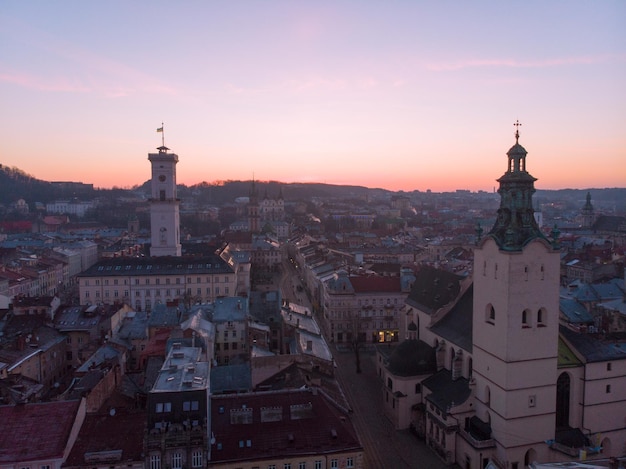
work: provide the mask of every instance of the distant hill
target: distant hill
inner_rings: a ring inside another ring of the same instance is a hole
[[[127,191],[123,189],[94,189],[90,184],[49,182],[37,179],[17,168],[0,165],[0,204],[10,204],[21,198],[32,206],[36,202],[46,203],[60,199],[69,199],[74,197],[84,200],[90,200],[96,197],[117,196]],[[276,181],[254,181],[260,200],[264,197],[275,198],[281,193],[286,201],[310,201],[315,198],[335,198],[347,201],[357,199],[361,200],[393,195],[394,191],[347,185],[336,185],[320,183],[284,183]],[[231,203],[237,198],[249,195],[253,181],[247,181],[222,181],[209,183],[205,182],[191,186],[179,185],[178,192],[181,199],[195,197],[200,204],[204,204],[220,206]],[[587,192],[591,193],[593,205],[605,205],[610,204],[617,213],[626,211],[626,188],[596,188],[590,189],[537,190],[536,199],[566,199],[578,201],[584,201]],[[131,190],[140,191],[146,194],[150,193],[150,180]],[[414,191],[403,195],[416,195],[420,191]]]
[[[58,199],[64,199],[74,197],[86,199],[92,199],[95,195],[96,191],[88,185],[79,185],[54,183],[37,179],[18,168],[5,166],[0,163],[0,203],[7,204],[14,202],[19,199],[23,199],[29,203],[39,202],[46,203]]]

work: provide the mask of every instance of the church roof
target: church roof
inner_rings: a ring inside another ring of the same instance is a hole
[[[473,283],[465,292],[452,309],[439,321],[431,327],[433,333],[471,353],[473,336],[472,332],[473,322]]]
[[[432,392],[425,399],[433,404],[442,411],[447,412],[451,407],[462,404],[470,397],[471,391],[469,387],[469,381],[464,378],[452,379],[451,371],[443,369],[422,381],[422,385]]]
[[[560,335],[570,347],[574,349],[581,355],[582,355],[587,363],[614,360],[626,360],[626,341],[603,339],[594,334],[584,333],[579,333],[571,330],[564,326],[560,326]]]
[[[461,277],[455,274],[428,266],[422,266],[416,275],[415,280],[410,293],[407,298],[406,303],[428,314],[432,314],[442,307],[454,300],[459,295]]]
[[[436,364],[435,349],[426,343],[420,340],[405,340],[395,347],[387,359],[387,368],[393,375],[407,377],[434,373],[436,370]]]

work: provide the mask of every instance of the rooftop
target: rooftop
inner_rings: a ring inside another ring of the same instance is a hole
[[[220,396],[212,396],[211,419],[216,442],[211,451],[212,461],[216,463],[256,460],[265,458],[290,457],[301,455],[337,453],[348,451],[363,451],[351,421],[346,414],[342,412],[319,393],[306,390],[302,391],[257,393]]]
[[[0,406],[0,463],[5,463],[62,458],[80,405],[81,401],[75,400],[10,406]]]
[[[130,412],[113,408],[110,412],[103,414],[91,414],[86,416],[77,439],[63,467],[79,466],[84,467],[89,464],[119,463],[133,461],[144,461],[142,456],[144,429],[146,418],[145,412]]]

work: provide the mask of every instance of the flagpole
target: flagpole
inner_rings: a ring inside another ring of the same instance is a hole
[[[162,146],[165,147],[164,140],[164,124],[162,120],[162,127],[161,125],[162,133],[161,131],[162,135]]]

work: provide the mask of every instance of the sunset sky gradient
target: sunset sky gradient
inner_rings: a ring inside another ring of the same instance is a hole
[[[6,0],[0,8],[0,164],[17,167],[42,180],[91,182],[97,187],[131,187],[150,179],[148,154],[162,143],[156,129],[164,121],[166,145],[179,155],[178,182],[183,184],[248,179],[361,185],[396,190],[493,190],[506,167],[506,151],[515,143],[513,122],[522,121],[520,142],[528,151],[528,169],[542,189],[609,187],[626,187],[626,1],[444,1],[132,1],[86,2],[82,0],[40,1]]]

